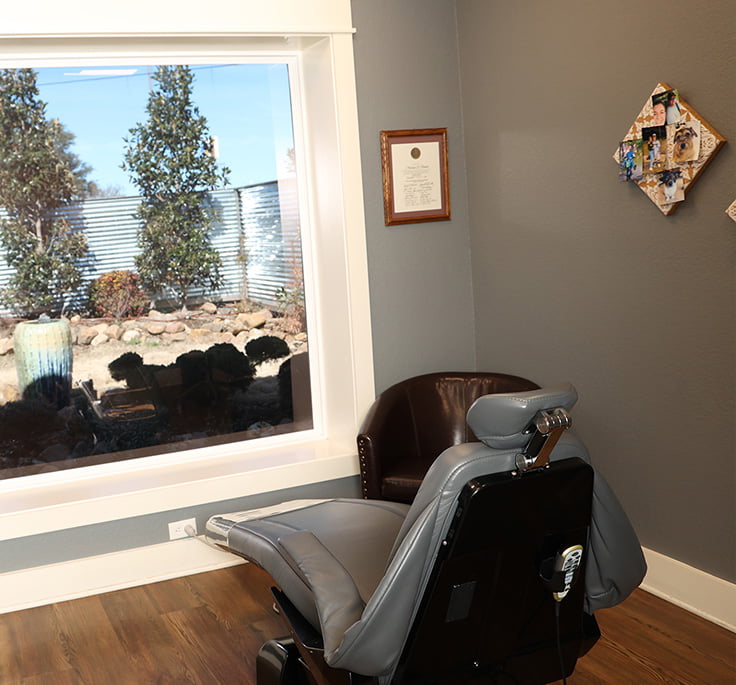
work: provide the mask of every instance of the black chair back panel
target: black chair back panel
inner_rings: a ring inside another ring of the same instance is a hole
[[[535,684],[555,681],[562,677],[556,642],[555,600],[538,575],[544,560],[577,543],[586,547],[591,514],[593,469],[578,458],[553,463],[550,467],[515,477],[509,473],[489,475],[469,482],[460,497],[454,521],[435,565],[394,679],[394,683],[441,684],[478,682]],[[578,656],[590,646],[583,641],[598,630],[591,616],[583,624],[585,553],[576,583],[559,605],[559,622],[565,676],[572,673]]]

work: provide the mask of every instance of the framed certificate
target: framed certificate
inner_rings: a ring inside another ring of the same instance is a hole
[[[447,128],[381,131],[381,144],[385,224],[390,225],[447,220],[451,219],[447,143]]]

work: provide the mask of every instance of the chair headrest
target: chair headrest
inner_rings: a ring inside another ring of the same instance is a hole
[[[472,404],[467,414],[467,422],[480,441],[490,447],[498,449],[509,449],[524,447],[531,437],[527,431],[538,412],[560,407],[570,411],[578,399],[577,390],[568,383],[525,392],[503,393],[486,395],[479,398]]]

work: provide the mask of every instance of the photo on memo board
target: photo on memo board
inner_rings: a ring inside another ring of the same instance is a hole
[[[700,153],[700,141],[701,137],[700,132],[701,126],[699,121],[693,119],[688,121],[681,121],[672,125],[668,126],[668,138],[672,145],[672,161],[676,164],[697,161]]]
[[[664,124],[668,125],[677,123],[682,117],[682,110],[680,106],[679,93],[677,90],[672,89],[656,93],[652,97],[652,106],[655,126]]]
[[[620,166],[619,179],[622,181],[635,181],[641,179],[643,171],[642,139],[636,139],[622,141],[619,146],[619,156]]]
[[[659,173],[665,170],[666,163],[666,147],[667,133],[665,125],[655,126],[642,128],[642,136],[644,153],[643,168],[643,173]]]

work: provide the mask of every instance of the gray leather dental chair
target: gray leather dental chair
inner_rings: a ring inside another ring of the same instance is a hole
[[[473,402],[466,419],[479,441],[452,446],[436,458],[411,505],[382,500],[346,499],[291,502],[261,510],[213,516],[207,523],[207,540],[259,565],[274,579],[273,593],[291,636],[266,642],[258,655],[258,685],[315,683],[430,684],[488,683],[532,685],[559,680],[571,674],[578,659],[600,636],[593,612],[620,603],[642,581],[646,567],[637,537],[607,483],[591,468],[585,447],[566,429],[578,394],[570,384],[523,392],[487,395]]]

